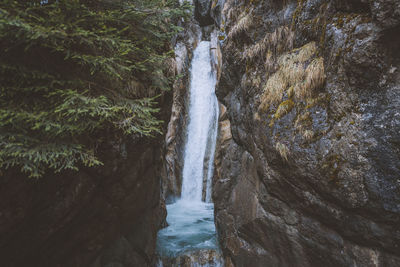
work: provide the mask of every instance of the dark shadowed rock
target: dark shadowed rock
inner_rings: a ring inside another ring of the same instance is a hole
[[[205,26],[214,24],[214,20],[211,16],[211,7],[212,1],[210,0],[194,0],[194,4],[195,8],[194,12],[195,18],[198,22],[200,26]]]
[[[64,172],[60,174],[48,173],[40,179],[30,179],[13,170],[0,174],[0,265],[10,267],[34,266],[41,267],[72,267],[85,266],[96,267],[119,266],[129,267],[152,266],[154,262],[157,232],[165,222],[166,212],[160,190],[160,175],[163,164],[162,157],[164,142],[162,134],[152,138],[138,137],[134,138],[118,139],[113,136],[104,136],[107,141],[97,148],[104,166],[93,168],[83,168],[78,172]],[[160,99],[162,114],[160,118],[165,121],[169,118],[172,100],[170,93],[165,93]]]
[[[104,167],[94,170],[82,170],[76,174],[72,172],[59,175],[50,174],[38,180],[32,180],[11,172],[5,173],[1,179],[1,213],[0,222],[1,248],[0,257],[2,265],[11,267],[28,266],[50,266],[85,266],[102,267],[115,262],[121,262],[126,266],[150,266],[153,260],[157,232],[166,216],[165,207],[160,206],[160,180],[162,139],[149,140],[123,141],[114,143],[104,148]]]
[[[369,2],[370,7],[373,17],[379,24],[385,28],[392,28],[396,27],[400,25],[400,2],[396,0],[369,0],[364,2]]]

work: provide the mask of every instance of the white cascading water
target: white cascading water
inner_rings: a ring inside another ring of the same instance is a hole
[[[215,91],[216,77],[211,68],[210,47],[210,42],[202,41],[195,50],[192,62],[189,103],[189,120],[187,130],[187,138],[185,146],[182,189],[181,194],[181,199],[176,202],[167,206],[167,221],[169,226],[161,230],[158,235],[157,246],[158,252],[162,258],[175,258],[186,253],[191,253],[203,250],[218,250],[213,213],[214,207],[211,201],[211,182],[213,170],[214,155],[216,143],[219,111]],[[192,266],[211,266],[215,267],[222,266],[222,260],[219,256],[211,263],[193,263]],[[206,190],[205,201],[202,201],[203,191]],[[202,188],[204,183],[207,188]]]
[[[182,199],[188,201],[201,201],[202,197],[204,175],[207,174],[207,184],[212,174],[213,157],[215,149],[218,115],[218,102],[215,93],[216,78],[211,69],[210,46],[210,42],[202,41],[194,52],[194,57],[192,62],[189,113],[189,122],[187,132],[187,142],[185,148],[183,174],[182,195]],[[207,147],[210,147],[210,151],[208,169],[204,170],[204,162],[206,157]]]

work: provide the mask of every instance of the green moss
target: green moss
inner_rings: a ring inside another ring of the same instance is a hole
[[[281,118],[292,110],[294,106],[294,102],[290,99],[283,102],[279,105],[277,110],[274,115],[274,119],[279,119]]]
[[[319,96],[314,98],[309,98],[306,100],[307,106],[306,104],[305,109],[309,109],[315,106],[320,106],[325,108],[329,105],[331,98],[332,97],[328,94],[323,94]]]
[[[292,110],[295,105],[293,101],[290,98],[289,100],[283,101],[278,107],[270,122],[269,126],[272,127],[274,124],[276,120],[278,120],[287,114]]]

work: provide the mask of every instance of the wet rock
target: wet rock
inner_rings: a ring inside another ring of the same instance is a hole
[[[167,267],[190,267],[194,266],[203,267],[223,267],[223,260],[221,252],[214,250],[197,250],[199,251],[188,252],[181,255],[176,258],[172,259],[160,259],[158,266]]]
[[[168,129],[166,135],[165,165],[163,171],[162,178],[163,198],[169,203],[173,202],[181,193],[183,161],[184,155],[184,143],[186,138],[184,132],[187,121],[187,104],[188,92],[187,88],[189,87],[190,75],[189,71],[192,53],[199,42],[200,42],[202,33],[200,28],[194,21],[190,20],[181,26],[185,29],[176,38],[175,52],[176,70],[177,74],[183,77],[176,81],[173,87],[173,100],[171,116],[169,120]]]
[[[222,55],[220,43],[218,37],[218,32],[217,30],[213,30],[211,34],[210,42],[211,42],[210,46],[211,52],[210,50],[211,56],[211,64],[213,72],[216,76],[217,82],[219,81],[221,76],[222,60]]]

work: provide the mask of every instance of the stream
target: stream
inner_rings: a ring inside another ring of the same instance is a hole
[[[190,73],[189,118],[186,137],[181,198],[174,203],[167,206],[167,222],[169,226],[159,231],[157,242],[157,250],[161,259],[158,266],[166,266],[216,267],[224,265],[219,251],[214,220],[214,206],[211,200],[211,190],[214,155],[217,134],[219,110],[215,90],[216,78],[211,68],[210,47],[210,41],[201,41],[194,52]]]

